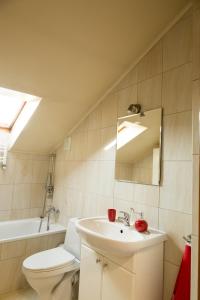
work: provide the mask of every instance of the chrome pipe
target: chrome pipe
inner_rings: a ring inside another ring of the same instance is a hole
[[[48,157],[50,157],[48,173],[45,185],[45,191],[43,203],[42,213],[40,217],[40,223],[38,231],[39,232],[41,231],[42,223],[45,216],[46,207],[46,203],[47,199],[53,199],[54,187],[54,180],[55,166],[55,162],[56,154],[52,154]]]

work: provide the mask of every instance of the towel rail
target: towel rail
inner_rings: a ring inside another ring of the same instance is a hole
[[[190,234],[186,236],[183,236],[183,238],[187,243],[191,244],[192,240],[192,235]]]

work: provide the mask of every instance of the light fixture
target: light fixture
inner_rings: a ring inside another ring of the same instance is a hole
[[[139,104],[130,104],[127,111],[129,115],[130,114],[139,114],[141,111],[141,105]]]

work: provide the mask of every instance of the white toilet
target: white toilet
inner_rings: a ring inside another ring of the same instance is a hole
[[[25,276],[27,280],[31,286],[38,294],[41,300],[71,300],[73,291],[72,290],[72,281],[76,279],[76,274],[79,269],[80,263],[80,237],[76,231],[75,224],[78,219],[74,218],[69,221],[68,227],[65,239],[64,245],[59,247],[37,253],[29,257],[24,260],[22,269]]]

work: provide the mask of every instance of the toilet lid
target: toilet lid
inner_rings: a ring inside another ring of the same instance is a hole
[[[24,260],[23,265],[26,269],[35,270],[45,270],[58,268],[64,266],[66,266],[73,263],[75,257],[63,248],[62,247],[59,247],[40,252],[37,253],[29,257]]]

